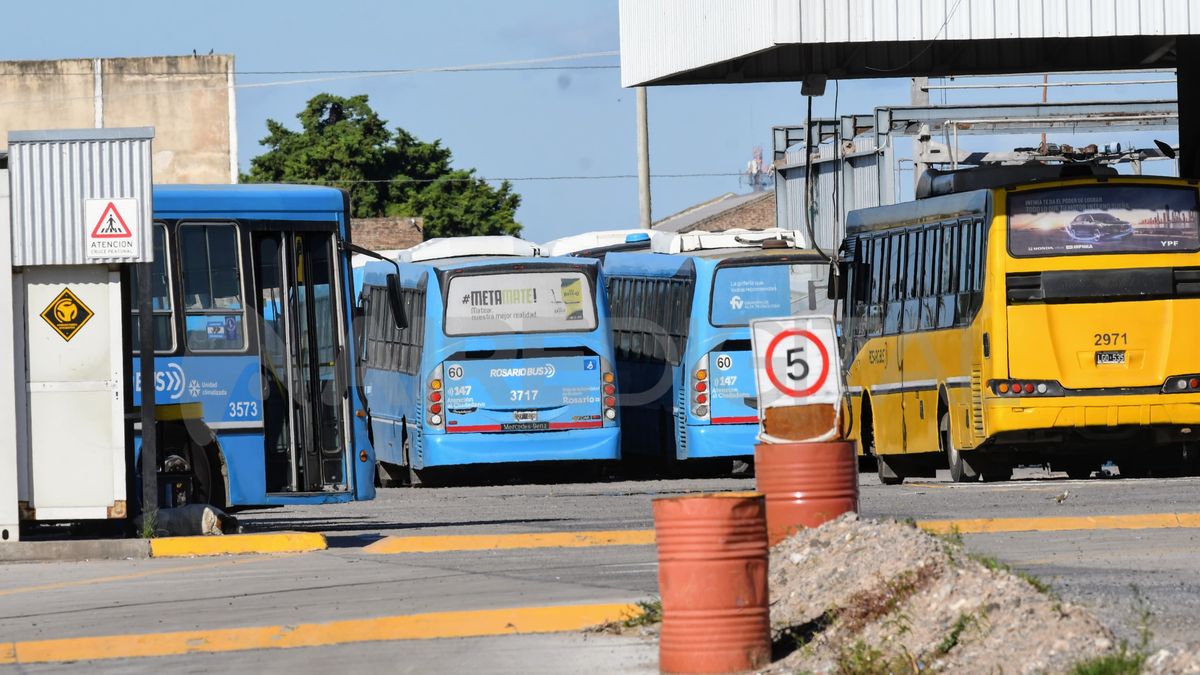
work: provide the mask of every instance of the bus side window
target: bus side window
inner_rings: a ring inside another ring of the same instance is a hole
[[[975,243],[972,288],[973,293],[972,304],[973,311],[982,306],[983,275],[985,260],[985,254],[987,246],[986,233],[983,220],[975,220],[972,225],[974,232]]]
[[[170,272],[171,267],[166,244],[167,237],[166,226],[162,223],[154,223],[153,228],[153,257],[151,281],[151,299],[154,330],[154,345],[156,353],[172,353],[175,349],[175,331]],[[140,265],[131,265],[130,269],[132,322],[131,329],[132,344],[134,353],[140,353],[140,335],[138,271]]]
[[[237,229],[232,223],[199,224],[190,223],[179,226],[179,250],[181,259],[186,338],[188,351],[244,351],[246,344],[240,270],[240,244]]]

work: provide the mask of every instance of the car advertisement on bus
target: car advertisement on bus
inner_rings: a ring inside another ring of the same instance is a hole
[[[548,271],[456,276],[451,279],[446,298],[445,331],[448,336],[524,333],[590,331],[596,328],[594,297],[589,278],[580,271]]]
[[[514,359],[476,359],[445,362],[446,432],[528,432],[602,427],[602,398],[601,359],[594,355],[581,356]]]
[[[1146,185],[1103,184],[1014,193],[1008,199],[1009,249],[1014,256],[1025,257],[1105,253],[1189,252],[1200,250],[1200,223],[1197,212],[1197,193],[1196,189]]]

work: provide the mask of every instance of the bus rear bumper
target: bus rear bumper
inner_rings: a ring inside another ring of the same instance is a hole
[[[985,424],[988,437],[1018,437],[1021,432],[1076,432],[1083,435],[1093,433],[1099,435],[1124,429],[1153,427],[1182,440],[1190,435],[1200,442],[1200,395],[1151,395],[1147,396],[1112,396],[1080,398],[1031,399],[1009,402],[988,401],[985,405]]]
[[[614,426],[595,429],[578,429],[566,431],[547,431],[528,433],[475,433],[427,434],[423,437],[422,462],[419,468],[487,463],[592,460],[616,460],[620,458],[619,428]]]
[[[677,453],[678,459],[689,459],[740,456],[753,456],[759,430],[758,424],[717,424],[715,425],[691,425],[687,427],[687,443],[682,452]]]

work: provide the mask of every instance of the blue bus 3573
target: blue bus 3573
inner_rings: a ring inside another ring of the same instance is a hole
[[[352,316],[348,200],[341,190],[307,186],[215,185],[154,187],[152,306],[155,338],[155,373],[161,505],[203,502],[230,507],[362,500],[374,497],[374,452],[368,438],[361,385],[353,365],[356,356],[350,334]],[[135,353],[139,349],[136,272],[131,272],[131,334]],[[131,359],[135,383],[140,383],[138,358]],[[141,405],[140,384],[134,390],[133,405]],[[140,451],[140,432],[135,441],[135,452]]]

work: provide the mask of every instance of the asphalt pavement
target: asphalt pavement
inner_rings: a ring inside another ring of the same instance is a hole
[[[79,663],[14,664],[5,660],[5,647],[19,655],[38,645],[83,657],[96,654],[92,636],[120,636],[132,645],[190,630],[181,648],[218,653],[179,654],[91,661],[87,668],[109,672],[180,671],[322,672],[337,667],[353,671],[389,668],[403,672],[655,672],[654,642],[581,632],[429,638],[454,633],[403,628],[416,617],[448,612],[450,625],[486,623],[480,616],[537,607],[565,608],[620,607],[654,595],[657,588],[655,549],[649,544],[470,550],[388,554],[371,553],[370,545],[386,537],[438,537],[469,535],[646,530],[652,527],[651,500],[659,496],[753,488],[753,479],[725,478],[382,490],[375,501],[240,513],[247,531],[315,530],[325,533],[331,547],[325,551],[287,555],[16,564],[0,566],[0,652],[0,671],[37,672],[71,669]],[[1089,606],[1123,636],[1134,637],[1143,605],[1151,611],[1156,642],[1188,643],[1200,610],[1200,559],[1195,554],[1199,528],[971,534],[966,545],[1045,579],[1064,599]],[[1026,469],[1007,483],[954,485],[946,477],[891,487],[878,485],[873,475],[862,475],[861,510],[863,516],[925,519],[1080,516],[1195,512],[1200,479],[1096,479],[1080,481]],[[348,638],[333,642],[254,643],[258,630],[305,636],[308,625],[338,626]],[[514,619],[509,631],[525,633],[523,620]],[[232,637],[219,631],[246,628]]]

